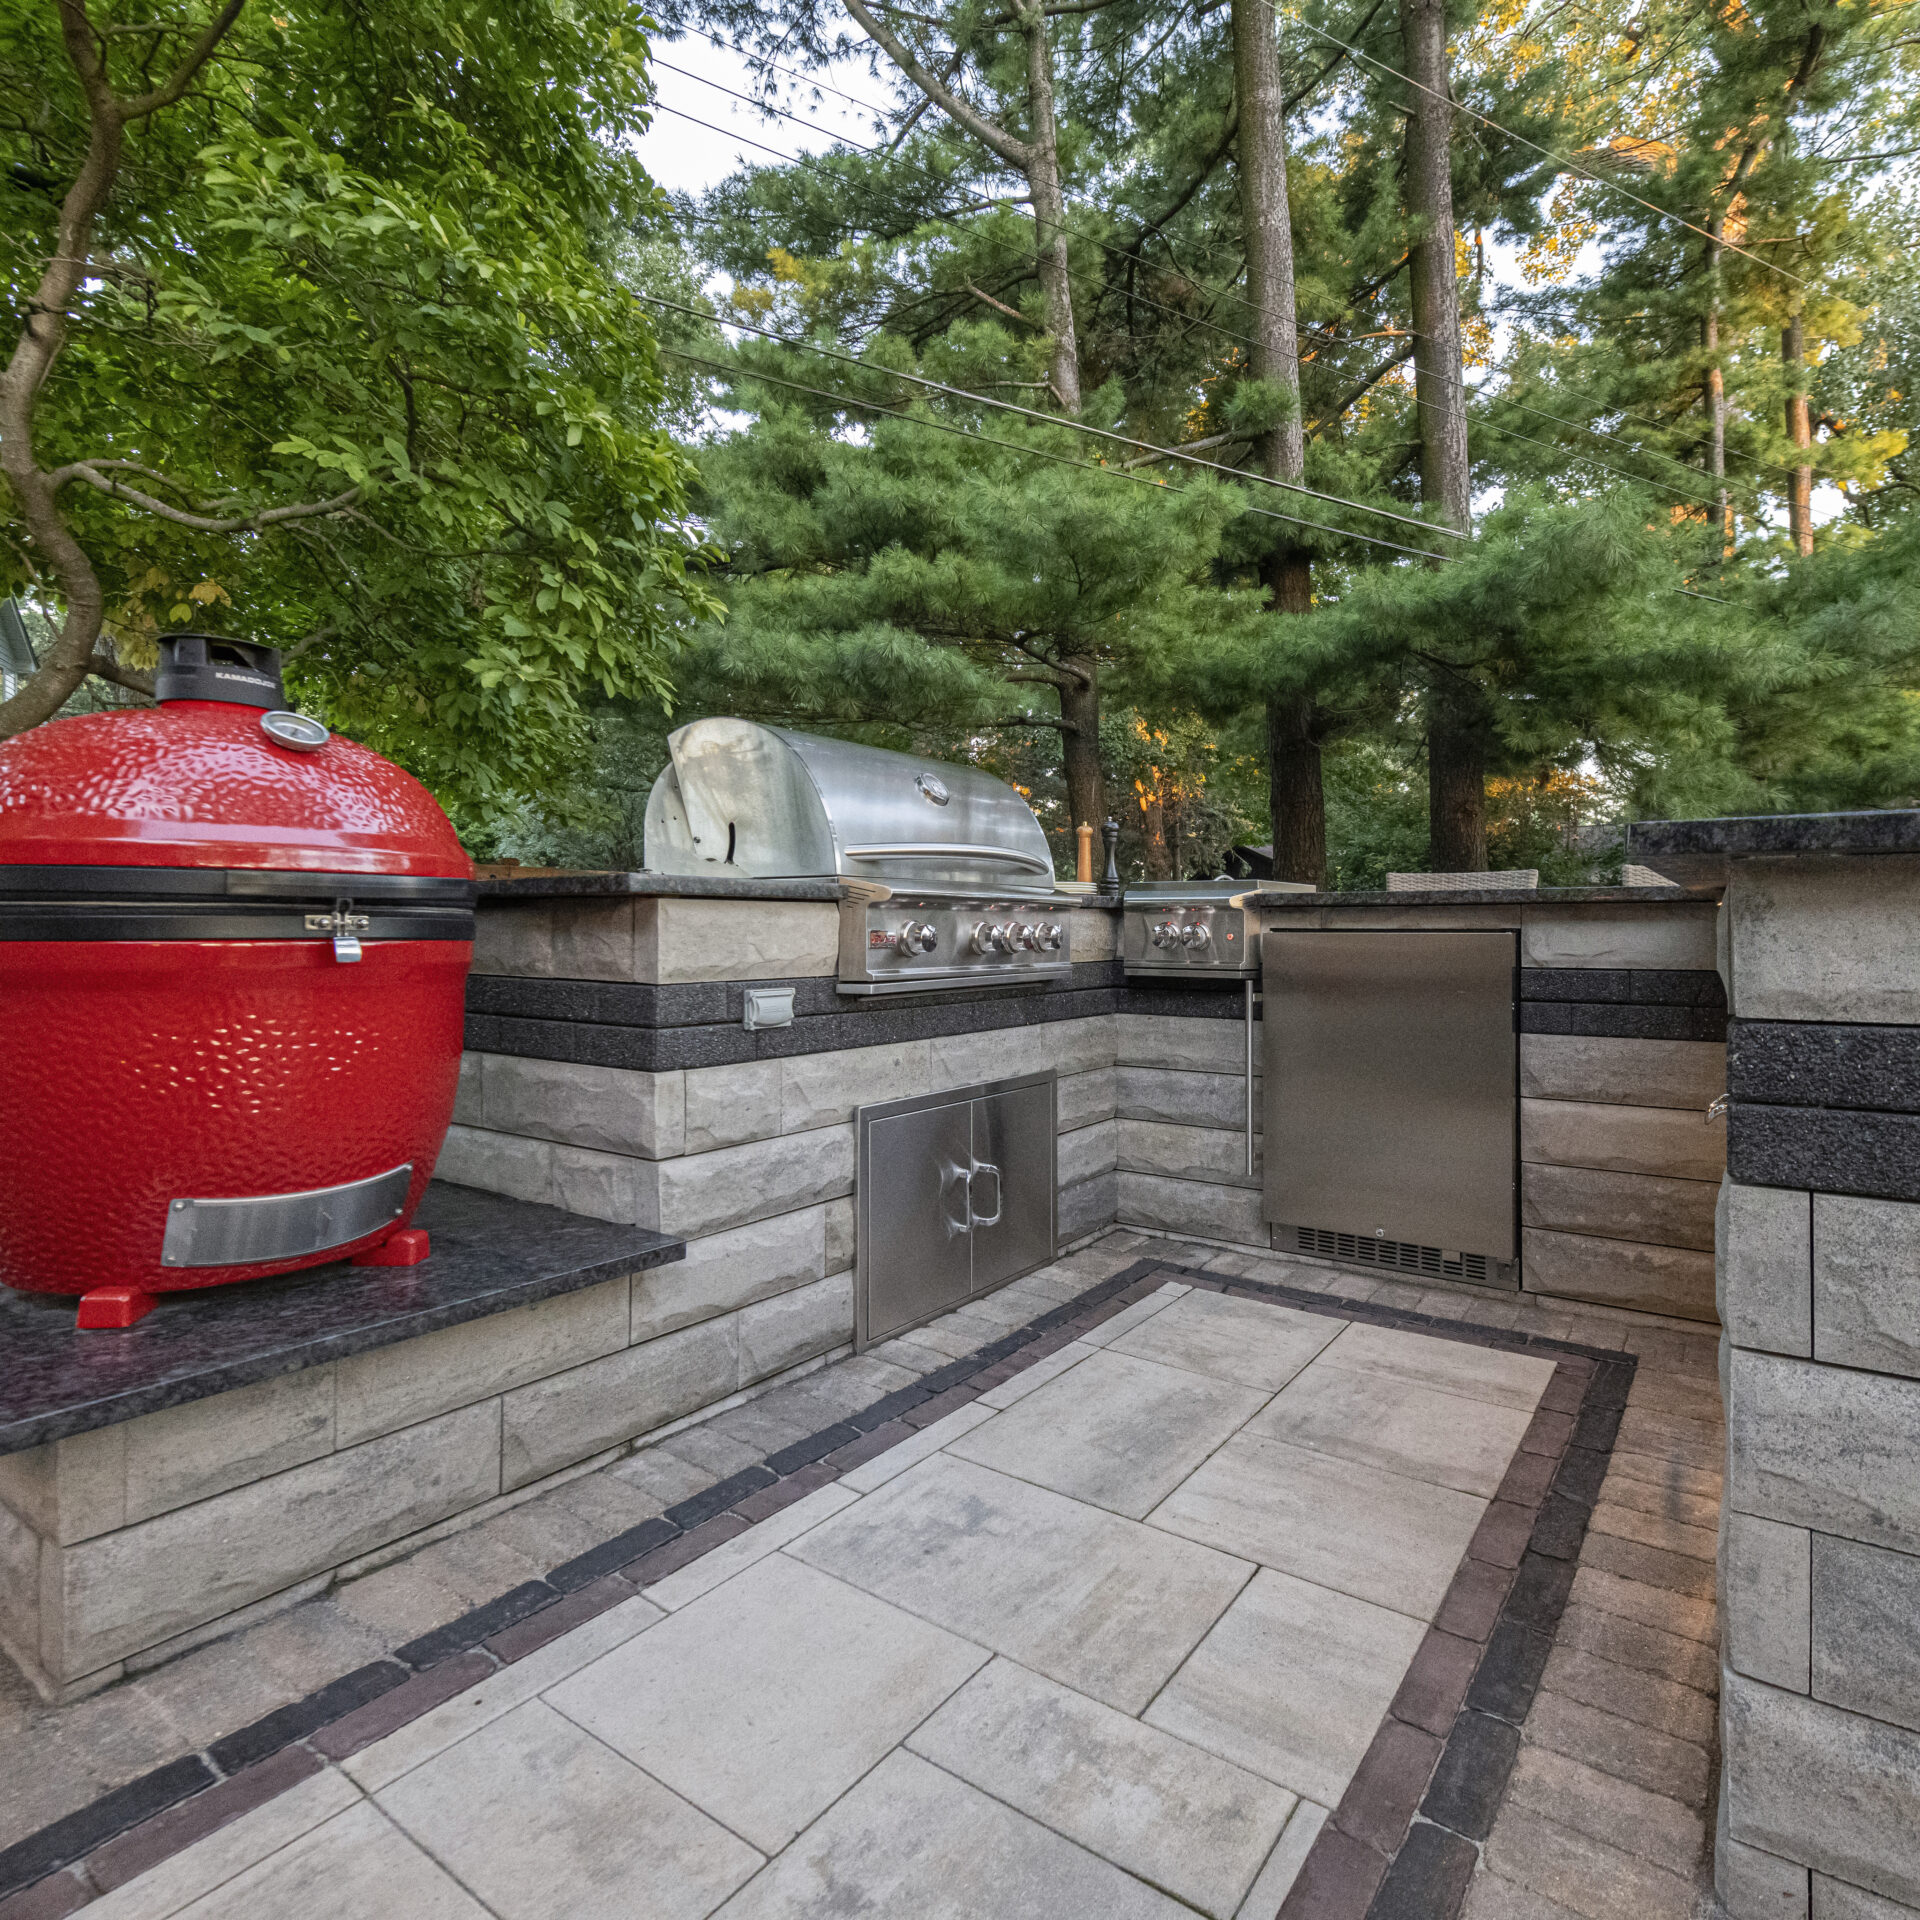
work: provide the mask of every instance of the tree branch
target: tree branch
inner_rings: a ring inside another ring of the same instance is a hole
[[[210,57],[243,9],[246,0],[229,0],[204,30],[170,78],[160,87],[119,105],[118,112],[123,123],[144,117],[177,101]],[[62,10],[83,11],[83,0],[62,0]]]
[[[80,461],[58,470],[50,479],[79,479],[114,498],[124,499],[164,519],[201,532],[222,535],[245,531],[259,531],[273,525],[343,513],[358,501],[363,490],[357,485],[325,501],[300,503],[220,519],[174,507],[97,471],[93,463]]]
[[[122,665],[109,654],[96,650],[88,660],[88,671],[92,674],[129,690],[152,697],[155,692],[154,675]]]
[[[868,8],[864,0],[846,0],[847,10],[894,62],[943,112],[1006,161],[1024,172],[1031,166],[1033,157],[1030,147],[984,117],[956,93]]]

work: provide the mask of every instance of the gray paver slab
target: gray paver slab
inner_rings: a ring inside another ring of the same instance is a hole
[[[1429,1388],[1388,1374],[1316,1363],[1309,1366],[1247,1424],[1249,1433],[1489,1498],[1497,1491],[1532,1416],[1527,1411]]]
[[[1289,1308],[1198,1290],[1192,1291],[1112,1343],[1112,1350],[1271,1391],[1278,1390],[1343,1330],[1343,1322],[1330,1316],[1303,1313]]]
[[[775,1852],[835,1800],[987,1659],[985,1650],[778,1552],[759,1562],[551,1690],[546,1697],[560,1711],[765,1852]]]
[[[1138,1713],[1206,1632],[1249,1577],[1247,1562],[953,1457],[935,1456],[807,1535],[789,1550],[800,1558],[1125,1712]]]
[[[1296,1804],[1296,1796],[1247,1771],[1002,1659],[995,1659],[909,1738],[907,1747],[1049,1827],[1221,1920],[1231,1920]]]
[[[1137,1519],[1143,1517],[1264,1404],[1264,1391],[1108,1350],[1100,1351],[950,1445],[950,1453]]]
[[[1228,1442],[1149,1516],[1151,1525],[1426,1621],[1435,1615],[1488,1502],[1474,1495],[1242,1432]]]
[[[1094,1920],[1175,1920],[1188,1910],[1084,1849],[910,1753],[893,1754],[720,1911],[719,1920],[837,1920],[856,1915],[918,1920]]]
[[[529,1701],[400,1779],[377,1796],[380,1807],[504,1920],[575,1920],[575,1916],[645,1913],[649,1920],[701,1920],[762,1865],[762,1855],[538,1699]]]
[[[1534,1355],[1506,1353],[1467,1342],[1352,1322],[1323,1353],[1326,1363],[1374,1371],[1445,1391],[1531,1412],[1552,1377],[1555,1362]]]
[[[1405,1615],[1264,1568],[1147,1711],[1145,1721],[1247,1768],[1318,1804],[1334,1807],[1359,1764],[1423,1638],[1423,1628]]]

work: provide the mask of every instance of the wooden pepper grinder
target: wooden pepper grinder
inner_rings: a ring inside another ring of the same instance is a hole
[[[1110,818],[1104,824],[1102,830],[1106,861],[1104,874],[1098,885],[1099,894],[1117,899],[1121,892],[1121,883],[1117,865],[1117,852],[1120,835],[1118,819]]]
[[[1094,830],[1091,824],[1083,822],[1076,829],[1076,883],[1091,885],[1093,878],[1093,861],[1092,846]]]

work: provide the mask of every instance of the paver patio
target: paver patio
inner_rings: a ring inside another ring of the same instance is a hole
[[[1225,1920],[1313,1909],[1338,1879],[1353,1806],[1418,1710],[1395,1703],[1423,1646],[1446,1650],[1464,1562],[1555,1378],[1553,1360],[1212,1291],[1173,1281],[906,1437],[495,1671],[480,1670],[429,1711],[311,1771],[249,1812],[131,1876],[70,1874],[16,1897],[21,1915],[85,1911],[96,1920],[262,1914],[589,1915],[1213,1915]],[[1630,1338],[1667,1363],[1636,1381],[1556,1640],[1524,1681],[1513,1754],[1482,1770],[1492,1789],[1467,1909],[1474,1918],[1687,1914],[1697,1903],[1712,1730],[1711,1528],[1717,1503],[1711,1344],[1698,1334],[1468,1292],[1430,1292],[1255,1256],[1168,1248],[1168,1255],[1341,1300],[1388,1302],[1496,1327],[1555,1314],[1539,1332],[1616,1350]],[[877,1352],[939,1366],[956,1339],[982,1345],[1005,1326],[1009,1288],[973,1321],[963,1313]],[[1053,1302],[1144,1250],[1119,1236],[1015,1287]],[[709,1454],[745,1426],[751,1405],[710,1423]],[[1477,1688],[1507,1660],[1497,1633]],[[823,1394],[835,1369],[781,1391]],[[1474,1771],[1457,1737],[1441,1764]]]

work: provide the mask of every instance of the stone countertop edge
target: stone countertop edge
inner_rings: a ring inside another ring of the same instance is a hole
[[[480,902],[500,904],[573,898],[672,897],[838,903],[843,894],[839,882],[831,878],[733,878],[640,871],[595,871],[487,877],[476,883]],[[1048,911],[1090,908],[1118,909],[1120,900],[1103,896],[1061,892],[1048,898]]]
[[[1257,893],[1253,904],[1260,910],[1324,910],[1338,908],[1419,908],[1498,905],[1503,907],[1618,906],[1661,906],[1714,904],[1711,896],[1678,884],[1658,887],[1619,887],[1597,886],[1552,888],[1424,889],[1385,891]]]
[[[270,1279],[174,1295],[131,1330],[78,1331],[71,1298],[0,1291],[0,1455],[16,1452],[580,1290],[684,1258],[684,1240],[435,1181],[415,1218],[441,1241],[428,1261],[416,1268],[352,1268],[340,1262]],[[564,1236],[558,1256],[520,1251],[513,1240],[551,1245],[556,1230]]]
[[[1636,822],[1630,826],[1630,849],[1634,855],[1688,855],[1697,856],[1788,855],[1809,853],[1894,854],[1920,853],[1920,809],[1889,809],[1810,814],[1732,816],[1714,819]]]

